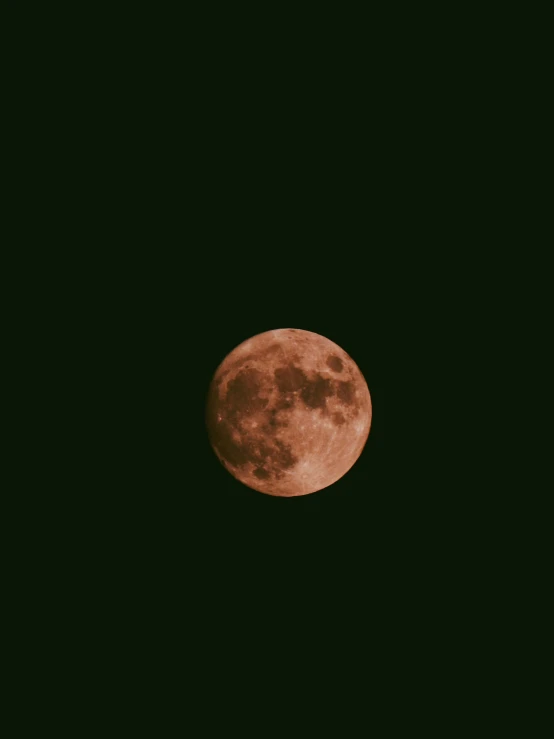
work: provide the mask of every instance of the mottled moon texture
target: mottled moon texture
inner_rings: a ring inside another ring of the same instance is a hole
[[[352,358],[336,344],[319,334],[299,329],[279,329],[256,335],[235,348],[217,368],[209,389],[206,413],[206,423],[212,447],[225,468],[237,479],[256,491],[275,496],[298,496],[312,493],[327,487],[343,477],[359,458],[370,432],[372,413],[370,393],[363,376]]]

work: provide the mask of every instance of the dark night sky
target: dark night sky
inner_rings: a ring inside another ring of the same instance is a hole
[[[71,49],[49,50],[55,73],[37,64],[32,77],[41,95],[21,86],[35,107],[26,145],[33,159],[33,177],[21,166],[26,188],[35,188],[40,197],[24,220],[40,226],[42,248],[29,264],[42,282],[43,263],[55,272],[64,288],[47,288],[55,319],[43,318],[48,343],[58,325],[62,350],[36,355],[39,373],[54,354],[64,358],[53,366],[69,408],[65,417],[50,386],[45,393],[55,408],[43,418],[61,420],[65,437],[48,428],[60,459],[54,480],[40,487],[41,505],[54,520],[46,550],[59,555],[44,581],[57,576],[68,624],[80,608],[84,625],[76,643],[106,656],[101,671],[110,673],[115,650],[130,673],[139,664],[151,681],[175,671],[180,706],[189,685],[206,685],[215,714],[225,715],[211,698],[214,680],[240,688],[243,699],[256,687],[272,700],[269,723],[293,694],[304,700],[306,680],[296,666],[299,661],[335,691],[347,675],[355,676],[363,708],[376,701],[363,673],[394,691],[412,649],[412,680],[419,685],[433,639],[440,657],[436,674],[442,681],[443,641],[464,650],[472,636],[457,624],[472,598],[480,604],[496,575],[484,573],[479,591],[479,539],[489,542],[497,511],[482,493],[483,480],[467,471],[475,454],[473,433],[459,432],[463,424],[486,427],[466,386],[481,372],[479,351],[464,349],[474,285],[463,273],[480,273],[480,255],[472,262],[467,250],[490,238],[477,222],[490,205],[490,191],[476,197],[481,174],[482,107],[471,125],[457,84],[438,55],[428,54],[420,71],[415,63],[425,52],[401,59],[390,39],[398,39],[397,21],[386,38],[378,24],[358,24],[363,38],[338,50],[332,37],[306,26],[305,33],[323,48],[313,55],[299,32],[296,58],[287,41],[266,49],[265,34],[254,33],[258,48],[244,51],[218,10],[195,48],[196,26],[162,23],[159,33],[135,34],[127,23],[101,22],[112,38],[70,36]],[[290,500],[265,496],[232,479],[212,452],[204,423],[206,393],[216,367],[235,346],[257,333],[279,328],[300,328],[327,336],[351,355],[367,381],[373,404],[372,429],[361,457],[343,479],[320,492]],[[325,714],[325,700],[319,695],[309,713]],[[163,662],[167,654],[172,664],[149,670],[148,660]],[[259,678],[265,672],[274,675],[277,690]],[[222,55],[218,53],[222,38],[233,47]],[[466,69],[466,40],[458,67]]]
[[[457,265],[442,268],[441,258],[463,240],[464,218],[452,215],[456,202],[466,202],[444,184],[448,171],[463,171],[447,159],[460,149],[449,145],[447,128],[434,130],[412,111],[415,99],[402,95],[401,85],[374,84],[370,90],[336,79],[333,99],[327,84],[307,95],[260,86],[258,96],[221,96],[208,82],[177,96],[172,82],[159,75],[120,95],[117,80],[108,118],[93,119],[92,132],[73,125],[76,156],[68,163],[68,184],[74,171],[87,171],[87,192],[69,187],[67,229],[87,262],[72,287],[88,313],[74,333],[100,349],[84,353],[92,381],[86,383],[92,442],[81,446],[88,457],[78,468],[88,490],[74,538],[90,542],[91,563],[100,550],[115,591],[121,584],[164,604],[163,613],[179,620],[205,617],[204,601],[233,613],[271,613],[274,621],[292,623],[297,611],[342,613],[342,626],[357,618],[381,627],[426,598],[425,582],[439,594],[465,556],[466,548],[452,544],[463,536],[463,522],[473,516],[470,495],[461,496],[463,466],[447,463],[453,444],[429,415],[424,386],[431,387],[444,414],[455,385],[448,380],[459,359],[442,339],[456,335],[457,327],[442,320],[444,300],[454,282]],[[372,429],[360,459],[343,479],[321,492],[294,499],[273,498],[248,489],[225,472],[210,447],[204,423],[206,393],[215,368],[234,347],[255,334],[277,328],[301,328],[322,334],[346,349],[365,376],[373,401]],[[448,546],[453,555],[446,573]]]
[[[426,271],[421,244],[443,244],[439,215],[444,216],[440,173],[421,144],[417,120],[408,128],[389,88],[375,89],[364,107],[359,90],[340,85],[340,106],[326,107],[326,88],[277,107],[265,87],[255,101],[211,97],[198,106],[158,80],[151,92],[146,85],[113,97],[112,123],[77,141],[80,158],[71,165],[89,173],[87,196],[75,188],[69,211],[87,265],[73,289],[89,305],[84,337],[90,326],[101,349],[89,355],[94,379],[89,392],[93,459],[80,467],[91,482],[84,527],[101,533],[107,564],[124,552],[134,560],[133,572],[167,593],[183,580],[191,587],[240,587],[251,595],[280,579],[300,594],[306,582],[323,584],[319,594],[350,586],[350,592],[361,594],[360,583],[370,582],[382,594],[401,578],[436,531],[427,515],[436,505],[426,492],[429,475],[422,472],[437,436],[424,435],[418,383],[426,354],[421,316],[436,310],[416,276]],[[314,331],[330,338],[351,354],[365,376],[373,401],[373,423],[366,447],[349,474],[326,490],[298,499],[275,499],[245,488],[222,468],[210,447],[203,421],[207,388],[217,366],[236,345],[259,332],[286,327]],[[392,428],[408,440],[393,446],[385,441]],[[150,92],[158,97],[156,106],[145,107]]]

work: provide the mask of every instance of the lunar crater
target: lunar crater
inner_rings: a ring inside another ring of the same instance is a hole
[[[307,384],[307,378],[304,372],[293,364],[287,364],[289,365],[275,368],[274,375],[278,390],[283,393],[284,392],[299,390]]]
[[[343,368],[343,363],[341,359],[336,355],[332,354],[328,356],[326,363],[329,368],[335,372],[338,373],[342,372]]]
[[[346,381],[344,382],[338,382],[336,388],[337,386],[337,395],[340,400],[347,405],[353,405],[355,396],[355,391],[352,382]]]
[[[306,384],[301,391],[301,397],[307,407],[314,409],[325,407],[327,397],[332,396],[334,392],[331,381],[317,374],[314,379]]]

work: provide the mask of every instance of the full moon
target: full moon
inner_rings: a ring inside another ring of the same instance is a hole
[[[221,463],[234,477],[252,489],[269,495],[291,497],[313,493],[329,486],[344,476],[359,458],[369,435],[372,416],[371,397],[363,375],[351,357],[335,343],[317,333],[296,329],[280,329],[259,334],[242,343],[229,353],[217,369],[210,385],[206,410],[206,421],[210,442]]]

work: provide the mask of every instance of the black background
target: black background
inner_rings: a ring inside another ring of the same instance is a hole
[[[54,240],[72,245],[58,260],[50,250],[42,258],[61,275],[65,290],[51,294],[50,304],[58,306],[65,360],[61,378],[69,403],[59,476],[71,492],[58,495],[60,573],[68,571],[73,615],[92,622],[87,644],[129,668],[177,654],[175,672],[198,651],[194,680],[214,680],[212,664],[227,664],[225,680],[233,682],[249,651],[248,691],[268,665],[275,678],[295,670],[298,653],[312,671],[365,654],[362,667],[377,662],[371,681],[397,681],[396,658],[425,647],[426,634],[442,632],[465,608],[462,594],[483,513],[479,496],[463,479],[464,459],[473,457],[471,442],[465,441],[456,464],[449,459],[456,442],[435,416],[457,414],[463,406],[452,370],[468,359],[457,348],[458,324],[445,311],[460,265],[455,249],[467,246],[468,193],[465,178],[472,166],[470,139],[459,132],[456,88],[433,60],[416,79],[408,62],[398,64],[394,54],[351,44],[341,67],[302,63],[285,70],[274,53],[272,65],[258,65],[256,54],[233,65],[167,42],[150,49],[138,37],[134,53],[124,51],[117,32],[111,50],[104,44],[75,65],[73,52],[60,59],[60,70],[71,79],[37,102],[42,121],[37,187],[56,196],[36,218]],[[334,341],[352,356],[366,378],[373,402],[372,428],[362,456],[341,480],[316,494],[290,499],[273,498],[249,489],[227,474],[210,447],[204,423],[206,393],[216,367],[235,346],[259,332],[286,327],[314,331]],[[426,86],[429,68],[438,69],[436,85]],[[49,119],[43,111],[64,111]],[[54,131],[64,148],[53,146]]]
[[[167,704],[175,701],[186,722],[198,706],[203,726],[222,719],[226,736],[233,711],[257,720],[256,735],[266,736],[287,709],[303,708],[310,722],[337,712],[341,737],[356,706],[371,723],[384,695],[387,723],[422,710],[432,719],[449,698],[460,695],[465,709],[450,712],[456,722],[473,700],[487,705],[498,664],[511,676],[512,638],[505,615],[518,610],[514,597],[503,599],[521,565],[522,533],[506,516],[523,505],[521,491],[511,496],[497,477],[505,459],[483,471],[497,432],[491,402],[500,378],[485,370],[484,358],[496,339],[506,303],[493,295],[490,287],[504,281],[501,227],[514,217],[499,181],[516,191],[512,129],[506,124],[522,112],[513,87],[521,78],[517,37],[480,18],[447,22],[396,9],[391,23],[335,15],[253,20],[251,11],[209,8],[204,23],[142,14],[53,19],[58,36],[47,33],[35,10],[27,15],[22,42],[8,67],[17,102],[8,111],[23,142],[8,141],[18,165],[9,188],[24,207],[16,229],[24,266],[22,285],[8,315],[13,326],[27,309],[31,331],[21,333],[22,348],[31,348],[27,391],[37,406],[20,414],[25,457],[17,476],[39,475],[21,498],[24,529],[9,564],[29,560],[28,577],[18,576],[20,592],[33,598],[24,641],[49,654],[42,660],[19,660],[25,687],[31,674],[50,687],[56,668],[72,684],[59,690],[63,713],[81,697],[94,702],[80,713],[86,722],[106,703],[142,720],[144,702],[160,687],[163,709],[154,711],[157,733]],[[316,494],[290,499],[266,497],[231,478],[211,450],[203,420],[208,386],[219,363],[238,344],[259,332],[288,327],[317,331],[352,355],[366,379],[374,405],[371,431],[360,459],[340,481]],[[507,49],[499,54],[491,41],[501,37]],[[502,252],[486,261],[491,244]],[[28,293],[39,298],[29,311]]]

